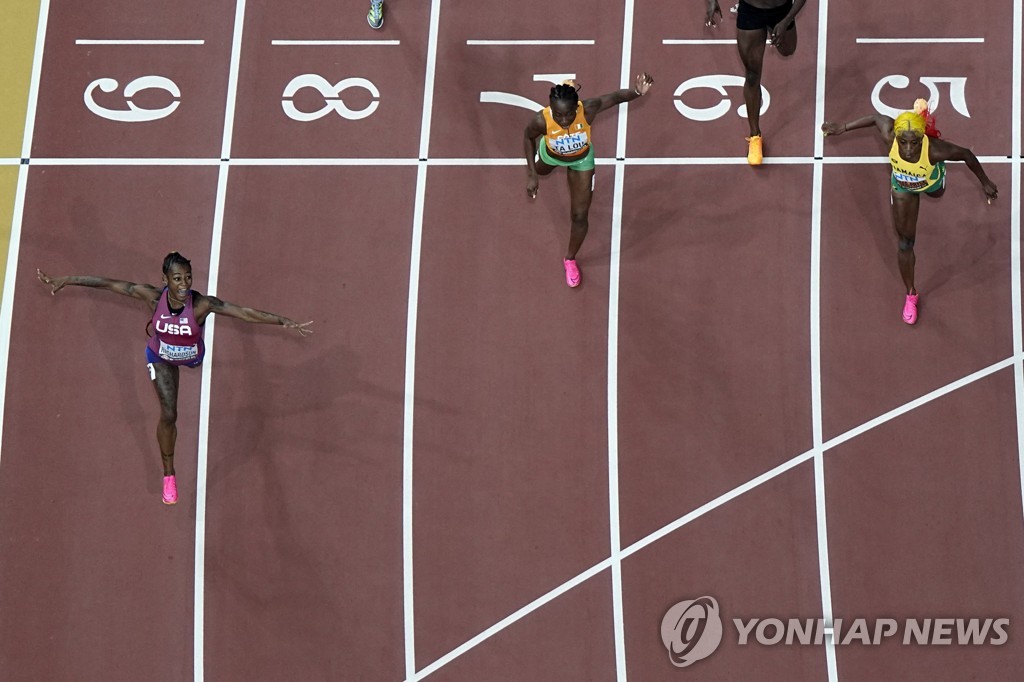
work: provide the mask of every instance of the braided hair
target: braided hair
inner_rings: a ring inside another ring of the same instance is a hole
[[[574,110],[579,102],[578,89],[573,81],[566,81],[561,84],[556,85],[552,87],[549,94],[549,98],[552,104],[557,100],[569,102]]]
[[[166,276],[174,265],[179,265],[191,270],[191,262],[183,256],[178,251],[173,251],[166,256],[163,262],[162,269],[163,274]]]

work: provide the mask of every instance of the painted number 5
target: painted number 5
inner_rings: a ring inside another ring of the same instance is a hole
[[[97,104],[93,96],[97,88],[106,93],[112,93],[119,87],[118,81],[111,78],[102,78],[95,80],[88,85],[84,94],[84,105],[94,114],[106,119],[121,122],[141,122],[157,120],[169,116],[176,110],[180,103],[177,99],[181,96],[180,90],[175,82],[166,77],[151,75],[137,78],[131,81],[124,87],[123,96],[128,109],[111,109]],[[175,100],[170,105],[157,109],[146,109],[135,104],[131,99],[138,93],[147,89],[157,89],[167,91]]]
[[[673,103],[681,115],[688,119],[702,122],[711,121],[725,116],[733,106],[725,87],[743,88],[744,80],[743,76],[727,75],[706,75],[692,78],[679,85],[673,94]],[[692,107],[683,102],[683,95],[689,91],[698,89],[710,89],[716,91],[723,98],[712,106],[704,108]],[[767,111],[770,105],[770,94],[762,84],[761,88],[762,102],[760,112],[761,116]],[[737,114],[742,117],[746,117],[746,104],[741,104],[737,109]]]
[[[944,83],[948,85],[950,102],[954,110],[969,119],[970,117],[966,101],[966,77],[943,77],[921,76],[918,81],[927,88],[929,95],[927,99],[933,112],[939,108],[940,98],[939,84]],[[905,89],[909,87],[911,81],[906,75],[896,74],[883,77],[877,82],[871,94],[871,101],[876,111],[880,114],[894,118],[906,109],[890,107],[881,100],[882,89],[887,86],[897,89]]]

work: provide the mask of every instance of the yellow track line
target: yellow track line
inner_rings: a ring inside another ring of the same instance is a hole
[[[0,64],[4,65],[0,72],[0,158],[18,158],[21,154],[29,88],[40,4],[38,0],[15,0],[5,4],[3,18],[0,22]],[[18,173],[18,166],[0,166],[0,293],[1,297],[6,266]]]

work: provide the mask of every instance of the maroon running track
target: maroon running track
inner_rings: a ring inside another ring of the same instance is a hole
[[[189,680],[310,680],[592,681],[629,680],[1011,680],[1024,666],[1018,623],[1024,623],[1024,536],[1020,460],[1020,300],[1014,301],[1013,241],[1020,210],[1014,183],[1014,0],[991,0],[969,10],[952,1],[828,3],[826,32],[814,1],[798,17],[800,47],[790,59],[766,52],[765,167],[747,167],[739,87],[673,94],[689,78],[743,73],[732,44],[671,42],[734,38],[733,14],[717,30],[704,29],[702,3],[484,2],[431,4],[388,0],[383,31],[367,28],[364,2],[249,0],[238,24],[234,4],[187,0],[166,6],[107,0],[100,5],[51,0],[18,253],[0,462],[0,669],[5,680]],[[314,323],[314,336],[217,319],[205,370],[182,372],[177,460],[180,504],[160,505],[155,401],[143,360],[145,309],[136,302],[71,286],[52,298],[34,273],[103,275],[158,284],[160,259],[174,249],[193,259],[196,289]],[[906,108],[936,81],[943,136],[975,150],[1001,194],[992,206],[962,163],[950,166],[946,196],[923,201],[917,243],[921,321],[904,326],[883,148],[870,130],[826,140],[816,160],[817,97],[829,121],[872,114],[872,89],[895,74],[908,82],[880,88],[885,105]],[[565,287],[560,263],[568,233],[568,199],[562,172],[543,179],[536,202],[526,200],[520,135],[530,112],[480,97],[499,92],[543,102],[553,74],[575,74],[589,97],[619,87],[623,63],[656,79],[649,97],[603,115],[594,127],[599,162],[579,290]],[[1000,646],[837,645],[833,667],[826,646],[738,645],[732,618],[821,618],[830,606],[835,618],[1010,618],[1009,640]],[[661,619],[674,603],[709,594],[720,603],[726,632],[718,651],[687,669],[673,667],[660,638]],[[180,104],[162,119],[127,124],[91,113],[82,95],[97,78],[117,79],[117,92],[94,91],[97,106],[124,111],[126,83],[155,74],[175,81],[181,96],[150,89],[132,99],[146,110]],[[294,121],[281,105],[286,85],[299,74],[372,82],[335,95],[301,89],[293,103],[307,113],[338,100],[371,116]],[[95,39],[202,39],[202,45],[81,45]],[[703,109],[728,100],[728,114],[703,122],[681,115],[674,102]],[[983,38],[962,44],[860,43],[863,38]],[[397,40],[397,44],[273,45],[276,40]],[[592,44],[474,44],[494,40],[593,40]],[[964,79],[969,117],[953,104],[951,79]]]

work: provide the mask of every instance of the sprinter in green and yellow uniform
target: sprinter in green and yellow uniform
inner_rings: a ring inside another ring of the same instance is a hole
[[[891,182],[891,200],[893,224],[899,241],[898,260],[900,272],[907,291],[903,312],[903,321],[912,325],[917,321],[918,292],[914,285],[915,254],[914,246],[921,193],[936,199],[945,192],[945,161],[964,161],[979,180],[989,203],[997,196],[997,187],[987,176],[977,158],[970,150],[941,139],[924,100],[917,100],[914,111],[903,112],[895,119],[881,115],[867,116],[848,123],[824,122],[821,127],[824,135],[840,135],[850,130],[874,125],[889,148],[889,159],[892,167]]]

